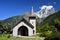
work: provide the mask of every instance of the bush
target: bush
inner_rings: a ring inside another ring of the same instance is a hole
[[[52,33],[51,36],[45,38],[45,40],[60,40],[60,32],[55,32],[57,33]]]
[[[47,32],[43,32],[40,36],[44,37],[48,37],[51,36],[52,32],[50,31],[45,31]]]

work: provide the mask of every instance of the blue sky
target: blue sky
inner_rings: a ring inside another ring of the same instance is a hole
[[[27,12],[31,12],[31,7],[33,6],[34,7],[34,11],[36,11],[41,10],[38,8],[44,5],[50,5],[54,6],[55,10],[60,10],[60,0],[0,0],[0,20],[4,20],[5,19],[13,16],[25,14],[23,13]]]

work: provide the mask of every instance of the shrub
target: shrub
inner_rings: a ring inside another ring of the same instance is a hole
[[[40,36],[44,37],[48,37],[51,36],[52,32],[50,31],[45,31],[47,32],[43,32]]]
[[[60,32],[55,32],[57,33],[52,33],[51,36],[45,38],[45,40],[60,40]]]

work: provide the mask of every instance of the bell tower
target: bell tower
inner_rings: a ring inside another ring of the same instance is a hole
[[[34,30],[33,28],[34,34],[36,34],[36,16],[34,16],[34,12],[33,7],[32,5],[31,16],[29,18],[30,23],[34,26]]]

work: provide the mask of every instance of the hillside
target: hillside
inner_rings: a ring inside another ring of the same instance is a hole
[[[24,17],[27,19],[28,19],[27,16],[31,15],[26,13],[24,15],[20,15],[11,17],[6,19],[2,21],[4,25],[8,25],[13,26],[18,22]]]
[[[19,15],[8,18],[2,21],[4,25],[9,25],[13,27],[16,23],[17,23],[23,18],[24,18],[28,21],[29,20],[28,17],[32,14],[28,13],[23,14],[25,15]],[[37,26],[39,26],[41,21],[44,19],[37,18]]]
[[[49,25],[53,25],[55,20],[59,20],[60,22],[60,11],[57,12],[51,15],[44,19],[42,23],[41,22],[41,26],[45,24],[45,23],[49,23]]]
[[[54,31],[60,31],[60,11],[57,12],[49,16],[43,20],[43,23],[42,21],[39,28],[43,28],[41,29],[45,31],[47,30]]]
[[[59,21],[60,19],[60,11],[57,12],[49,16],[43,20],[44,19],[37,18],[37,26],[41,26],[47,23],[49,23],[49,25],[53,24],[52,25],[54,24],[54,20],[58,19]],[[11,17],[2,21],[4,25],[9,25],[13,26],[18,22],[24,17],[27,21],[28,19],[28,17],[32,14],[28,13],[23,14],[25,15],[20,15]]]

